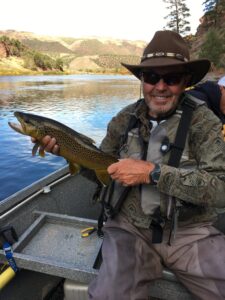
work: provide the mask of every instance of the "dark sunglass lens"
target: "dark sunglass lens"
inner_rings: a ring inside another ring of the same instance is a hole
[[[153,85],[155,84],[160,80],[160,76],[158,74],[150,72],[146,73],[143,73],[143,78],[145,83],[148,83]]]
[[[166,84],[170,85],[174,85],[178,84],[182,81],[183,77],[183,74],[181,73],[175,73],[173,74],[167,74],[163,76],[163,80],[164,80]]]

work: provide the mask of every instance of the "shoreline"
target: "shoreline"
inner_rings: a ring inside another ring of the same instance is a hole
[[[128,72],[111,72],[107,71],[97,72],[90,72],[85,71],[81,72],[82,71],[74,72],[67,72],[69,71],[61,72],[52,72],[48,71],[44,72],[37,71],[35,72],[7,72],[1,73],[0,71],[0,78],[6,76],[47,76],[52,75],[50,76],[67,75],[114,75],[131,75],[132,77],[132,74]],[[218,71],[220,72],[210,72],[204,77],[202,81],[218,81],[221,77],[225,75],[225,72]]]
[[[71,72],[67,71],[63,72],[50,71],[42,72],[44,71],[26,72],[17,72],[19,71],[11,72],[1,72],[0,70],[0,77],[3,76],[36,76],[55,75],[79,75],[83,74],[102,75],[133,75],[128,72],[124,72],[106,71],[100,71],[96,72],[86,71],[84,69],[83,73],[82,71],[77,71]]]

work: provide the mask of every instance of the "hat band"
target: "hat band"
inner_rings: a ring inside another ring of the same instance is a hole
[[[142,56],[141,61],[143,62],[145,59],[152,58],[167,57],[172,58],[170,57],[178,59],[182,61],[187,62],[189,61],[189,59],[180,54],[176,53],[164,52],[153,52],[155,53],[150,53]]]

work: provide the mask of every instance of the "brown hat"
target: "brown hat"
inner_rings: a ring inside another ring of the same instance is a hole
[[[191,62],[187,43],[185,41],[179,34],[173,31],[165,30],[163,31],[157,31],[152,39],[145,49],[139,65],[131,65],[123,63],[121,64],[125,67],[139,79],[140,79],[142,71],[148,71],[153,68],[162,67],[183,66],[186,71],[192,75],[189,86],[195,84],[201,80],[206,74],[209,70],[210,66],[210,61],[206,59],[192,60]]]

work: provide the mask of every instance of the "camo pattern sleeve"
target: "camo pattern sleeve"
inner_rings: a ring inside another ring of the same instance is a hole
[[[100,148],[105,152],[111,154],[118,157],[118,153],[121,146],[121,142],[126,131],[130,118],[130,117],[133,112],[135,108],[135,103],[126,107],[119,112],[116,116],[112,118],[107,127],[107,131],[106,135],[102,141]]]
[[[161,165],[161,175],[158,184],[159,191],[187,202],[206,207],[210,207],[225,208],[225,145],[221,131],[221,122],[206,106],[199,106],[194,112],[191,124],[189,136],[189,140],[190,154],[196,162],[196,168],[187,170],[189,169],[176,168],[165,165]]]

